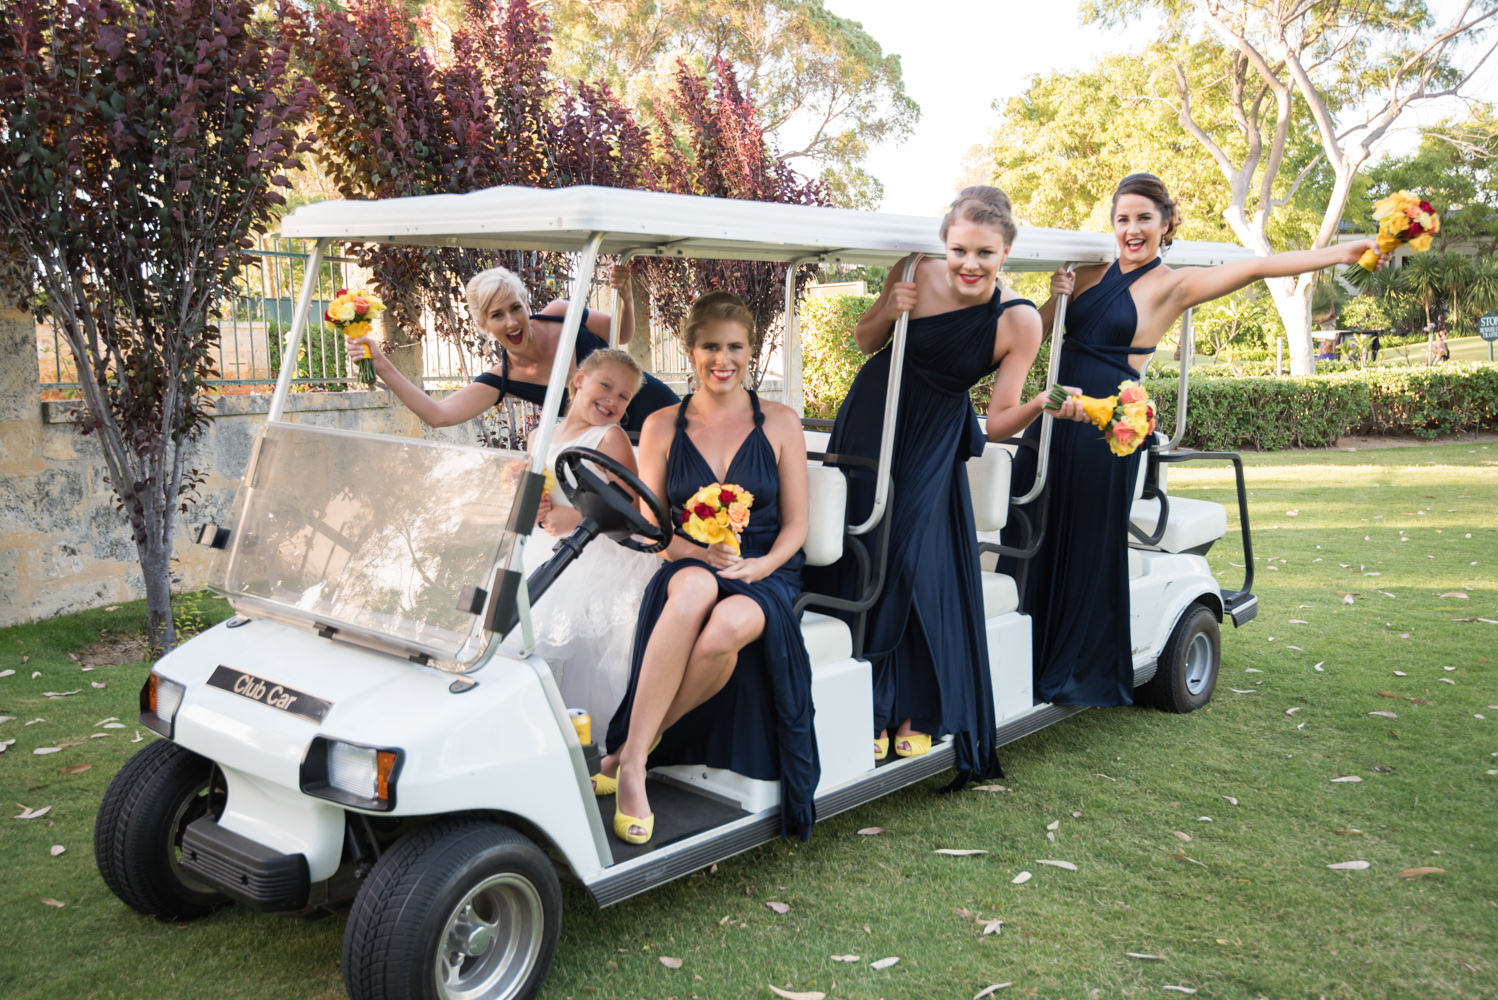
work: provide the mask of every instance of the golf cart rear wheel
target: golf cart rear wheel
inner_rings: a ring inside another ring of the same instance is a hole
[[[213,762],[167,740],[159,740],[145,746],[129,760],[113,779],[99,807],[94,834],[95,859],[104,882],[123,902],[140,913],[170,921],[198,918],[228,903],[228,899],[181,867],[181,839],[188,823],[209,813],[214,800],[223,804],[223,786],[213,788]]]
[[[1205,606],[1196,603],[1182,616],[1161,654],[1155,676],[1136,692],[1136,701],[1170,712],[1185,713],[1198,709],[1209,701],[1214,690],[1220,664],[1220,631],[1215,614]]]
[[[459,1000],[523,1000],[536,996],[554,958],[561,925],[560,884],[548,858],[533,842],[506,826],[478,820],[458,820],[426,827],[400,841],[378,861],[355,900],[345,932],[342,961],[345,985],[352,1000]]]

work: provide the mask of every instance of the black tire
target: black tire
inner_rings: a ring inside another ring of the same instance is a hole
[[[379,859],[355,898],[345,931],[342,953],[343,976],[350,1000],[451,1000],[459,996],[475,1000],[527,1000],[538,993],[554,958],[561,927],[561,893],[558,878],[547,856],[525,836],[499,824],[478,820],[453,820],[434,824],[405,837]]]
[[[198,918],[228,903],[228,899],[181,867],[180,844],[187,824],[209,812],[213,763],[167,740],[159,740],[145,746],[128,761],[111,782],[98,810],[94,834],[95,861],[108,888],[132,909],[166,922]],[[221,785],[214,797],[223,802]]]
[[[1187,713],[1204,706],[1211,698],[1219,671],[1221,650],[1219,625],[1215,614],[1209,608],[1195,603],[1183,614],[1161,654],[1154,677],[1136,692],[1136,701],[1168,712]]]

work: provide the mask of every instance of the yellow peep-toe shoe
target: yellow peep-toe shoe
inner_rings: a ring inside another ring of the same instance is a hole
[[[885,737],[876,737],[873,742],[874,746],[874,760],[879,761],[887,758],[889,750],[889,739],[886,735]]]
[[[894,751],[898,757],[911,757],[922,756],[930,752],[932,741],[931,734],[913,732],[904,736],[897,736],[895,740]]]
[[[648,842],[652,838],[655,817],[653,813],[645,817],[634,817],[623,813],[616,808],[613,824],[614,834],[625,842],[630,844],[639,845]],[[640,834],[631,833],[630,827],[640,827],[644,832]]]
[[[605,775],[600,772],[589,776],[595,796],[604,797],[616,794],[618,786],[617,777],[612,777]]]

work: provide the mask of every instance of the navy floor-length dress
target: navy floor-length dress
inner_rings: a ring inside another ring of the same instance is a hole
[[[1001,300],[998,290],[987,303],[909,320],[891,471],[891,494],[885,515],[892,523],[883,594],[867,614],[865,653],[873,666],[874,731],[893,730],[907,717],[916,731],[954,737],[958,786],[976,778],[1002,776],[994,745],[996,728],[975,525],[964,462],[981,453],[986,441],[968,393],[972,387],[997,367],[992,361],[997,320],[1006,308],[1034,306],[1024,299]],[[892,354],[888,348],[872,356],[857,375],[838,414],[827,450],[834,453],[877,458]],[[872,474],[854,473],[849,478],[850,518],[862,522],[872,508],[875,484]],[[817,583],[846,594],[852,574],[847,557],[828,573],[818,573]]]
[[[804,557],[799,551],[768,577],[754,582],[718,578],[721,595],[749,595],[762,609],[766,622],[764,636],[743,649],[726,687],[669,728],[649,758],[650,765],[698,764],[724,768],[755,778],[782,782],[782,834],[808,839],[815,819],[813,799],[820,772],[813,727],[810,663],[793,603],[801,591]],[[778,470],[773,446],[763,430],[764,418],[757,395],[750,393],[756,424],[730,462],[723,481],[747,489],[754,497],[749,520],[739,539],[744,557],[762,556],[772,548],[779,533]],[[665,606],[669,580],[683,569],[708,566],[702,561],[687,558],[662,565],[646,588],[635,633],[628,689],[608,728],[607,747],[616,751],[625,741],[643,657],[653,627]],[[694,492],[719,479],[686,433],[690,394],[680,405],[667,460],[667,498],[675,516]]]
[[[1040,549],[1028,567],[1021,607],[1032,616],[1034,691],[1037,702],[1101,707],[1132,704],[1133,688],[1127,541],[1128,514],[1143,449],[1121,458],[1112,454],[1101,431],[1089,423],[1056,420],[1051,443],[1045,533]],[[1161,262],[1157,260],[1124,274],[1115,261],[1098,283],[1082,292],[1068,305],[1058,383],[1079,388],[1085,394],[1100,398],[1117,393],[1120,381],[1139,378],[1128,357],[1151,352],[1130,347],[1139,322],[1129,286]],[[1014,473],[1014,493],[1026,492],[1035,479],[1035,452],[1022,448]],[[1025,434],[1038,438],[1038,421]]]

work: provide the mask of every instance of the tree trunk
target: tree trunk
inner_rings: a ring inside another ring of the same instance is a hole
[[[175,646],[176,640],[171,608],[171,581],[170,564],[172,553],[170,542],[163,546],[159,537],[150,537],[137,542],[138,558],[142,568],[147,607],[147,640],[153,657],[158,657]]]
[[[1306,375],[1314,373],[1314,350],[1312,345],[1310,311],[1313,282],[1299,278],[1271,278],[1264,281],[1285,327],[1290,363],[1291,375]]]

